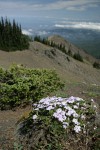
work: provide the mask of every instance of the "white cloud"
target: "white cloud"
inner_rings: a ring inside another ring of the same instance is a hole
[[[53,2],[48,1],[45,3],[44,4],[42,0],[34,0],[33,2],[29,0],[26,1],[22,0],[19,1],[15,0],[0,0],[0,15],[2,16],[6,16],[14,18],[18,18],[19,21],[21,17],[36,17],[36,20],[40,19],[40,18],[45,20],[48,19],[53,20],[62,19],[64,17],[74,18],[74,14],[73,13],[73,17],[71,13],[75,12],[77,17],[75,19],[79,16],[79,17],[83,15],[79,14],[77,16],[77,13],[82,13],[88,10],[93,10],[91,9],[97,7],[97,12],[96,12],[89,11],[92,13],[87,14],[87,16],[85,17],[84,15],[83,17],[88,18],[88,16],[91,16],[91,18],[97,18],[98,20],[100,19],[99,16],[100,8],[99,10],[100,4],[100,0],[57,0],[51,1]],[[22,21],[21,19],[20,23]],[[32,21],[31,19],[30,21]],[[56,11],[53,11],[54,10]],[[97,16],[96,14],[97,13]],[[93,14],[95,15],[92,15]]]
[[[64,0],[59,0],[59,1],[51,3],[48,5],[46,4],[44,9],[52,10],[53,9],[58,10],[56,9],[60,9],[75,10],[75,11],[78,10],[76,11],[80,10],[78,11],[82,10],[82,11],[90,7],[95,7],[99,6],[95,3],[100,3],[100,1],[98,0],[93,1],[95,0],[69,0],[65,1],[67,0],[62,1]]]
[[[42,31],[38,31],[38,33],[37,34],[41,36],[41,35],[45,35],[49,33],[50,32]]]
[[[100,23],[86,22],[69,22],[66,24],[55,24],[55,27],[64,28],[70,28],[83,29],[87,29],[96,30],[100,30]]]
[[[29,32],[33,32],[33,30],[32,29],[28,29]]]
[[[96,1],[92,0],[66,0],[68,1],[64,0],[59,0],[55,2],[55,1],[51,3],[50,2],[43,4],[41,0],[40,3],[24,2],[22,1],[18,2],[20,1],[16,2],[12,1],[8,0],[10,1],[0,1],[0,8],[6,10],[11,10],[9,9],[13,10],[11,9],[15,10],[28,11],[26,10],[30,11],[34,11],[38,10],[36,11],[43,10],[57,10],[61,9],[76,10],[84,10],[89,7],[96,7],[99,6],[95,3],[100,3],[100,0],[94,0]]]
[[[68,7],[67,10],[76,11],[82,11],[86,10],[86,7],[82,6],[83,7]]]
[[[84,11],[89,8],[93,8],[94,6],[94,8],[99,6],[95,4],[86,4],[88,5],[85,4],[83,5],[81,5],[77,6],[79,5],[75,6],[67,7],[67,10],[76,11]]]
[[[26,30],[27,29],[22,29],[22,33],[26,35],[32,35],[32,31],[34,31],[32,29]]]

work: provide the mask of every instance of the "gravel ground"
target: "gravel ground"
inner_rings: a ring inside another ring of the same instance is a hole
[[[30,107],[29,106],[25,108],[18,108],[14,111],[10,110],[0,111],[0,150],[12,150],[14,149],[14,145],[15,137],[14,132],[16,128],[16,124],[17,122],[21,117],[22,116],[28,111],[30,110]]]

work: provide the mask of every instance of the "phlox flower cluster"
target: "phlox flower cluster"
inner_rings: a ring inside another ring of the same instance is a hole
[[[84,123],[85,117],[84,113],[86,104],[85,105],[85,100],[81,99],[83,98],[75,97],[72,96],[68,98],[57,97],[55,96],[53,97],[49,97],[41,99],[38,103],[33,104],[33,109],[36,113],[37,114],[33,115],[33,120],[39,119],[39,115],[38,111],[41,111],[45,109],[45,110],[51,112],[52,110],[51,117],[52,117],[56,119],[61,123],[63,128],[66,129],[71,125],[74,126],[73,129],[76,133],[79,133],[82,129],[81,121],[82,119]],[[85,108],[83,109],[81,110],[83,111],[78,111],[82,109],[81,108]]]

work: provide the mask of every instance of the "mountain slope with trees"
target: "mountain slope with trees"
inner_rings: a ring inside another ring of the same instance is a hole
[[[0,49],[7,51],[12,51],[19,50],[28,49],[29,47],[29,39],[30,41],[29,37],[23,34],[22,33],[21,25],[20,25],[13,20],[12,24],[9,19],[8,21],[8,18],[5,18],[5,20],[2,16],[1,18],[0,23]]]

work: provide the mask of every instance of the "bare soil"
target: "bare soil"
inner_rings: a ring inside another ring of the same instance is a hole
[[[18,108],[14,110],[10,110],[0,111],[0,150],[13,150],[14,148],[15,136],[16,124],[17,122],[25,113],[30,111],[30,106],[25,107],[27,108]]]

